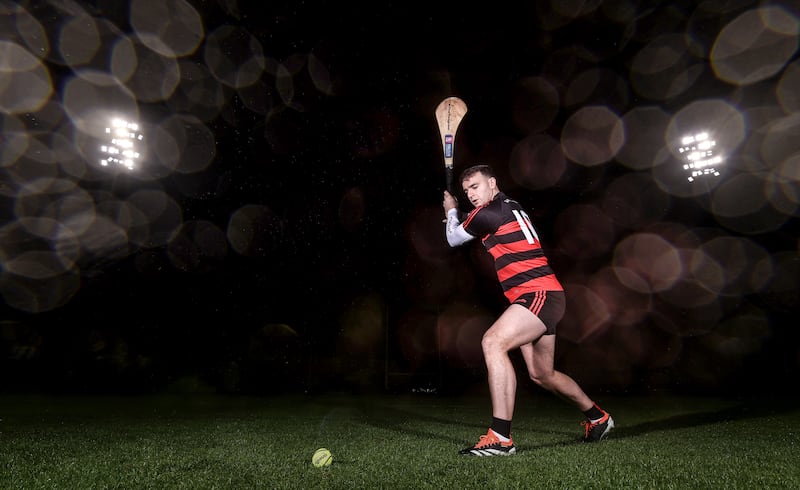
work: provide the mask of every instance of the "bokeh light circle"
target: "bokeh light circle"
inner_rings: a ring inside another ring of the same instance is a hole
[[[614,157],[625,141],[624,127],[619,117],[605,106],[588,106],[578,110],[570,116],[564,125],[561,136],[561,144],[565,155],[574,162],[590,167],[606,163]]]
[[[710,62],[717,77],[729,83],[739,85],[750,85],[772,76],[781,71],[797,51],[800,20],[780,6],[765,6],[742,13],[723,28],[710,52]]]
[[[130,19],[131,24],[139,40],[151,49],[163,56],[172,58],[187,56],[195,52],[203,40],[205,32],[201,16],[191,4],[184,0],[132,0],[129,5]]]

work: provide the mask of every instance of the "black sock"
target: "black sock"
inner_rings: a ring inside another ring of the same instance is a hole
[[[583,412],[586,417],[590,420],[595,420],[599,419],[603,417],[605,413],[595,402],[591,408]]]
[[[497,433],[507,438],[510,438],[511,430],[511,420],[505,420],[494,417],[492,419],[491,429]]]

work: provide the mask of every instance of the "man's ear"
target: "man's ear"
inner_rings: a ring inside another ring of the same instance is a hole
[[[496,179],[495,177],[489,177],[488,181],[491,189],[495,189],[497,188]]]

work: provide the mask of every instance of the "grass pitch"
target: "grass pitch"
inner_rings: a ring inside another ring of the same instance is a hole
[[[457,455],[458,450],[477,441],[490,422],[489,396],[447,397],[429,394],[400,395],[337,395],[329,394],[262,397],[185,396],[99,397],[0,395],[0,489],[251,489],[374,488],[399,489],[620,488],[665,489],[800,488],[800,410],[796,400],[709,398],[666,396],[597,398],[612,414],[618,424],[608,440],[593,444],[581,443],[581,415],[565,403],[549,395],[520,394],[514,424],[514,439],[519,453],[509,457],[478,458]],[[334,455],[331,467],[315,468],[310,459],[317,447],[328,447]]]

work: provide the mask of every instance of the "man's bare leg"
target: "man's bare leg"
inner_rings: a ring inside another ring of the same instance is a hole
[[[528,370],[529,377],[537,384],[570,402],[583,412],[592,407],[594,403],[571,377],[554,369],[555,335],[542,335],[537,341],[521,346],[520,348]]]
[[[488,381],[492,404],[494,417],[506,420],[512,420],[514,409],[517,383],[516,374],[508,353],[512,350],[525,345],[531,345],[532,341],[542,336],[546,328],[539,318],[521,305],[511,304],[483,336],[482,347],[488,374]]]

